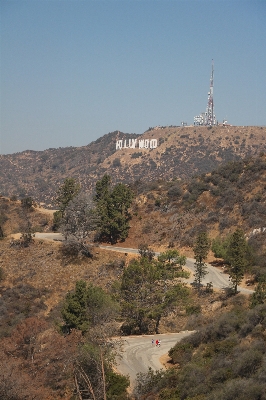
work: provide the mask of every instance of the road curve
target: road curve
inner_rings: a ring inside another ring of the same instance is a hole
[[[122,337],[122,347],[120,353],[116,360],[117,362],[116,368],[119,373],[124,375],[128,375],[130,379],[131,387],[133,387],[136,379],[137,373],[141,372],[146,373],[149,367],[154,370],[158,370],[164,368],[159,360],[161,356],[165,355],[175,344],[183,338],[191,334],[193,332],[185,331],[184,332],[176,333],[141,336],[132,336]],[[152,339],[157,340],[155,339],[161,340],[161,345],[159,348],[152,344]]]
[[[202,284],[206,286],[206,283],[212,282],[214,288],[222,290],[229,287],[230,285],[229,275],[223,272],[209,264],[206,264],[208,273],[202,280]],[[103,249],[120,252],[138,254],[138,249],[126,248],[117,247],[111,246],[104,246],[100,245],[99,247]],[[195,269],[195,265],[194,267],[195,260],[191,258],[187,258],[186,262],[186,266],[194,275]],[[252,290],[238,286],[239,291],[245,294],[252,294],[254,290]],[[190,284],[195,280],[192,274],[190,278],[185,280],[185,282]],[[156,257],[161,253],[155,253]]]
[[[137,373],[142,372],[147,372],[149,367],[155,370],[163,368],[163,366],[159,360],[161,356],[167,354],[171,347],[173,346],[184,337],[190,335],[191,332],[186,331],[184,332],[169,334],[162,334],[151,336],[137,336],[123,337],[122,351],[117,359],[117,371],[124,375],[128,375],[130,379],[131,388],[133,388],[136,378]],[[208,273],[205,277],[202,282],[205,286],[207,282],[212,282],[213,287],[222,290],[230,285],[229,276],[211,265],[207,263],[207,269]],[[59,233],[36,233],[35,236],[37,239],[50,240],[63,240],[63,236]],[[127,253],[138,254],[138,249],[99,245],[100,248],[112,251]],[[195,260],[187,257],[186,266],[192,273],[191,277],[184,282],[192,283],[195,270],[194,264]],[[161,347],[152,346],[152,338],[161,340]],[[237,287],[240,291],[246,294],[252,294],[254,291],[241,287]],[[159,255],[161,253],[155,253],[155,255]]]
[[[203,278],[202,283],[204,285],[209,282],[212,282],[214,288],[222,290],[226,288],[230,285],[229,275],[224,273],[211,265],[207,263],[207,268],[208,274]],[[135,254],[139,254],[138,249],[131,248],[127,248],[111,246],[99,245],[99,248],[108,250],[109,251],[113,251],[125,253]],[[38,239],[49,240],[53,240],[60,241],[64,239],[61,233],[36,233],[35,236]],[[195,271],[195,267],[194,266],[195,260],[187,257],[186,266],[192,273],[189,279],[185,280],[185,282],[191,284],[194,280],[193,275]],[[252,294],[254,291],[240,286],[239,285],[238,290],[245,294]],[[160,253],[156,252],[155,254],[157,257]]]

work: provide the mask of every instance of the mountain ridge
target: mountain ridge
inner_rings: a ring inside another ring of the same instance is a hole
[[[184,127],[177,127],[176,126],[150,128],[141,135],[137,134],[124,133],[119,131],[110,132],[85,146],[78,147],[52,148],[42,151],[27,150],[20,153],[5,155],[0,155],[0,194],[11,197],[13,195],[20,197],[30,196],[49,207],[53,207],[56,194],[58,188],[66,177],[72,177],[78,180],[85,191],[92,192],[96,181],[106,173],[111,175],[113,183],[121,182],[129,184],[139,180],[146,182],[159,179],[187,179],[194,175],[210,172],[223,162],[234,161],[252,156],[256,156],[266,151],[266,127],[245,127],[225,126],[203,127],[198,126]],[[154,149],[127,148],[116,150],[116,140],[137,139],[157,139],[158,147]]]

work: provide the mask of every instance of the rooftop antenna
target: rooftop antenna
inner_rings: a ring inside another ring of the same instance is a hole
[[[214,62],[212,59],[212,67],[210,83],[210,89],[208,95],[208,101],[205,116],[205,121],[204,125],[206,125],[211,126],[216,124],[216,118],[214,114],[214,108],[213,93],[213,89],[214,71]]]

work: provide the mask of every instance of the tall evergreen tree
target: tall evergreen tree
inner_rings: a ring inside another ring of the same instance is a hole
[[[129,209],[133,199],[133,193],[127,185],[120,183],[116,185],[112,190],[111,185],[111,178],[106,173],[101,180],[96,183],[96,193],[94,199],[96,203],[96,207],[100,218],[100,229],[99,231],[100,239],[108,240],[112,243],[116,243],[119,240],[125,240],[128,235],[129,227],[129,221],[131,217]]]
[[[158,332],[160,321],[163,315],[165,315],[171,308],[176,306],[179,301],[180,305],[188,297],[188,290],[183,284],[174,282],[174,278],[183,276],[183,272],[177,269],[171,264],[158,261],[154,259],[151,260],[147,257],[143,256],[138,260],[132,260],[128,267],[123,271],[120,295],[121,296],[122,314],[126,320],[122,327],[123,332],[128,334],[137,333],[143,334],[152,331]]]
[[[118,310],[117,305],[112,299],[103,289],[92,284],[87,284],[85,281],[81,280],[76,282],[75,290],[67,294],[61,313],[66,326],[69,329],[73,328],[81,330],[84,334],[90,327],[94,327],[98,325],[102,325],[107,322],[113,319]]]
[[[62,316],[66,326],[69,329],[73,328],[78,329],[85,333],[88,328],[89,324],[88,325],[87,310],[87,286],[85,281],[80,280],[76,282],[75,292],[69,292],[66,297],[62,310]]]
[[[193,248],[194,253],[196,262],[195,263],[195,267],[194,280],[198,287],[198,290],[200,290],[202,279],[208,274],[207,269],[207,267],[205,261],[209,252],[211,243],[206,232],[202,232],[197,236],[195,244]]]
[[[95,193],[95,200],[98,205],[101,201],[105,202],[109,196],[111,191],[111,177],[107,174],[106,173],[103,177],[103,178],[96,182]]]

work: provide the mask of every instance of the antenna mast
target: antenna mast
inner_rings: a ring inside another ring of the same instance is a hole
[[[212,67],[210,83],[210,89],[208,95],[208,101],[205,116],[205,125],[211,126],[216,124],[216,118],[214,114],[214,108],[213,93],[213,89],[214,71],[214,63],[212,59]]]
[[[210,88],[208,94],[208,101],[205,113],[203,112],[200,114],[194,117],[194,125],[209,126],[216,125],[216,117],[214,113],[213,89],[214,75],[214,63],[212,59],[212,66],[210,84]]]

